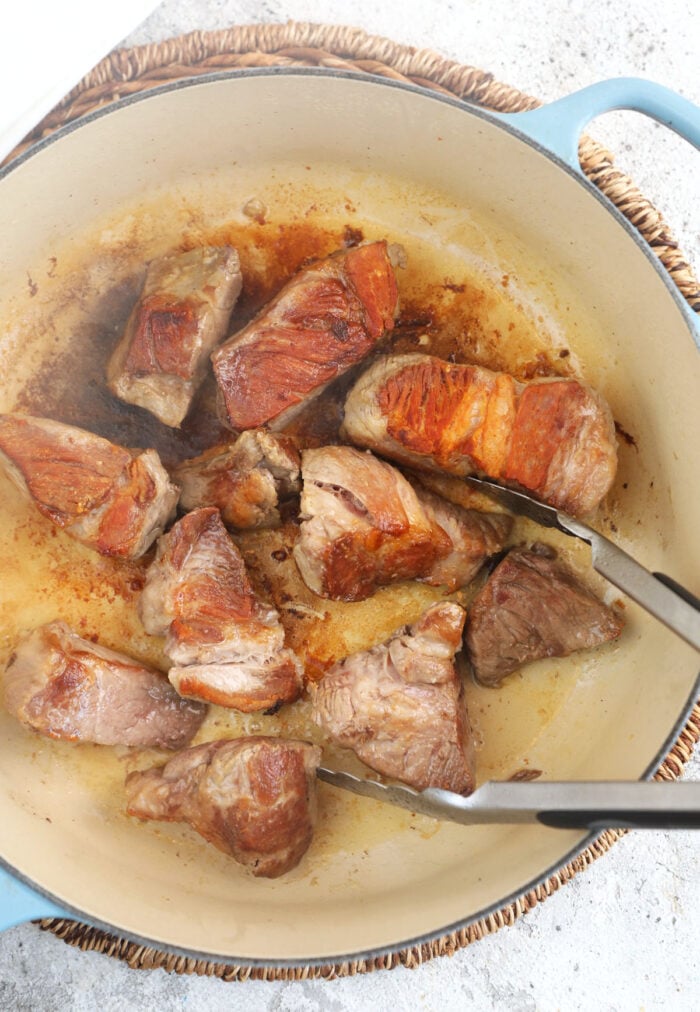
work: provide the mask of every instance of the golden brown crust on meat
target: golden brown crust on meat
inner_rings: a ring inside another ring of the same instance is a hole
[[[211,357],[229,423],[234,429],[249,429],[265,424],[312,395],[367,354],[386,330],[392,328],[398,295],[396,281],[388,258],[386,242],[377,242],[338,253],[302,271],[293,278],[255,320],[218,349]]]
[[[209,842],[247,867],[255,876],[276,877],[289,871],[299,863],[312,839],[316,815],[315,770],[321,759],[321,749],[305,742],[259,736],[209,742],[186,750],[162,767],[129,774],[126,779],[127,813],[138,818],[187,822]]]
[[[589,513],[597,506],[614,481],[617,463],[615,428],[610,410],[598,394],[575,379],[547,378],[520,384],[510,376],[472,365],[454,364],[428,355],[408,354],[379,359],[360,379],[346,401],[344,433],[354,442],[402,462],[459,475],[478,473],[523,487],[554,506],[576,515]]]
[[[393,328],[398,296],[398,287],[385,242],[380,242],[363,245],[350,249],[345,256],[345,266],[348,280],[355,292],[364,311],[366,329],[370,337],[375,340]]]
[[[257,599],[240,552],[226,530],[216,507],[203,507],[183,516],[159,542],[157,557],[148,572],[139,605],[140,616],[148,632],[166,635],[165,650],[175,666],[168,672],[171,683],[182,696],[250,712],[263,710],[297,699],[302,689],[302,668],[297,656],[284,646],[284,631],[275,608]]]
[[[496,374],[476,366],[457,365],[426,356],[424,361],[409,365],[389,378],[378,392],[378,403],[387,420],[387,433],[412,452],[432,455],[439,466],[448,468],[456,456],[468,456],[479,470],[502,467],[514,413],[514,381],[508,376]]]
[[[28,494],[39,511],[77,540],[106,556],[135,558],[143,554],[174,512],[179,492],[171,483],[154,449],[136,455],[88,431],[43,418],[8,414],[0,416],[0,454],[5,454],[14,481]]]
[[[233,619],[248,622],[253,619],[255,608],[255,596],[242,559],[223,527],[216,507],[205,507],[187,514],[172,528],[168,538],[169,561],[176,573],[181,572],[191,551],[194,542],[205,537],[216,543],[221,554],[221,564],[207,569],[190,573],[173,596],[174,612],[171,628],[174,637],[180,642],[220,641],[221,637],[221,626]]]
[[[296,865],[308,848],[313,835],[313,825],[307,814],[308,804],[307,776],[303,754],[296,750],[270,747],[265,742],[251,757],[248,763],[248,772],[253,800],[248,802],[243,798],[231,811],[229,824],[238,855],[244,853],[273,855],[282,850],[290,848],[283,861],[266,861],[266,877],[277,877]],[[282,790],[290,796],[282,811],[275,811],[274,806]]]
[[[20,471],[28,490],[40,512],[62,527],[103,504],[111,494],[115,482],[132,463],[132,456],[127,450],[91,433],[82,433],[83,440],[79,443],[57,437],[30,417],[6,414],[0,417],[0,448]],[[85,439],[89,440],[92,453],[88,456],[85,449]]]
[[[141,295],[128,320],[122,337],[113,352],[107,368],[107,379],[110,390],[120,399],[148,410],[165,424],[178,428],[188,411],[196,390],[203,378],[209,353],[225,336],[233,306],[240,292],[242,282],[238,253],[231,246],[205,246],[167,254],[152,261],[148,266]]]
[[[140,527],[144,509],[154,500],[156,493],[156,484],[140,458],[132,459],[126,469],[127,481],[120,484],[107,507],[102,515],[95,543],[96,549],[103,555],[120,555],[129,554],[128,549]]]
[[[197,363],[199,321],[198,311],[203,304],[201,299],[193,298],[180,300],[161,292],[146,296],[138,306],[135,312],[129,347],[121,368],[122,374],[132,378],[164,373],[177,376],[185,380],[191,380]]]
[[[380,586],[402,580],[426,577],[438,559],[446,558],[452,547],[451,538],[441,526],[427,515],[412,487],[397,469],[374,456],[345,445],[305,450],[302,456],[304,487],[301,506],[305,518],[293,554],[306,584],[319,595],[336,600],[355,601],[368,597]]]
[[[299,492],[300,485],[300,455],[296,440],[291,437],[261,429],[244,431],[235,442],[212,447],[200,455],[184,461],[173,470],[173,478],[182,488],[180,504],[186,511],[205,506],[217,506],[225,524],[236,529],[249,529],[278,526],[281,521],[278,503]]]
[[[520,395],[507,456],[501,467],[498,477],[517,482],[526,488],[537,490],[544,488],[554,454],[563,442],[568,442],[574,439],[580,425],[581,412],[588,406],[590,399],[588,392],[577,382],[563,380],[549,383],[537,383],[526,387]]]
[[[352,601],[361,600],[371,595],[378,587],[392,582],[417,578],[430,571],[437,560],[447,555],[447,540],[443,530],[436,525],[433,531],[407,531],[404,539],[383,537],[379,532],[373,531],[367,533],[349,532],[330,542],[322,559],[324,596],[334,600]]]

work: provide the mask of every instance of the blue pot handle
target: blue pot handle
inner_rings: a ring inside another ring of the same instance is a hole
[[[592,119],[605,112],[624,109],[640,112],[671,128],[695,147],[700,149],[700,108],[664,86],[639,78],[619,78],[596,83],[534,110],[511,114],[499,114],[498,118],[507,122],[556,155],[581,174],[578,156],[578,144],[581,133]]]
[[[580,135],[590,121],[602,113],[622,109],[640,112],[669,127],[700,150],[700,108],[668,88],[641,78],[619,78],[596,83],[534,110],[511,114],[498,114],[497,118],[519,131],[557,156],[578,173],[583,175],[578,156],[578,146]],[[686,314],[696,333],[696,339],[700,345],[700,317],[685,304]]]
[[[0,867],[0,931],[34,919],[45,918],[58,918],[75,919],[75,915],[64,910],[51,900],[32,889]]]

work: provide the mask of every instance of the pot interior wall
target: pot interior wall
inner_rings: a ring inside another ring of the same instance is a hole
[[[202,82],[122,106],[44,147],[0,181],[0,305],[2,311],[0,411],[21,406],[31,380],[98,340],[90,319],[120,318],[142,263],[173,246],[235,235],[252,266],[272,248],[279,269],[354,231],[403,243],[409,261],[401,296],[424,306],[448,288],[463,316],[460,287],[467,290],[478,355],[516,369],[540,353],[555,356],[605,395],[621,428],[620,474],[596,523],[651,569],[666,571],[698,591],[697,509],[698,355],[676,301],[642,248],[596,198],[542,154],[486,120],[433,97],[369,81],[316,75],[261,75]],[[67,904],[126,933],[231,959],[304,960],[393,947],[475,916],[549,871],[581,840],[580,835],[532,828],[461,828],[438,824],[320,787],[321,819],[316,840],[299,869],[274,883],[250,878],[184,827],[134,823],[121,812],[123,774],[159,757],[39,740],[1,712],[2,858]],[[627,627],[620,643],[566,662],[545,661],[493,691],[467,685],[469,705],[480,729],[479,778],[504,777],[526,766],[549,778],[639,778],[657,761],[692,692],[697,668],[692,650],[627,602]],[[2,549],[12,581],[5,580],[0,603],[1,647],[7,656],[18,632],[58,615],[99,633],[102,641],[159,664],[163,656],[137,625],[127,568],[117,572],[58,533],[49,547],[46,523],[31,515],[2,478],[0,491],[9,531]],[[356,615],[368,639],[380,639],[422,607],[430,594],[383,592]],[[276,726],[299,734],[308,715],[303,706]],[[252,197],[266,205],[265,225],[253,222],[243,211]],[[577,567],[586,570],[585,549],[556,541]],[[223,716],[213,716],[207,736],[232,729]],[[237,731],[269,730],[264,719],[249,719]],[[610,601],[619,595],[597,583]]]

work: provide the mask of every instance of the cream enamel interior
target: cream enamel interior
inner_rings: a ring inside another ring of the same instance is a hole
[[[127,275],[135,266],[190,234],[242,216],[241,207],[253,196],[267,203],[271,219],[359,222],[367,235],[400,240],[418,269],[480,278],[495,289],[508,277],[508,297],[547,347],[568,347],[577,372],[604,394],[634,445],[621,444],[620,476],[597,522],[649,568],[667,572],[696,592],[699,557],[695,523],[700,498],[698,381],[700,359],[677,303],[642,249],[597,199],[541,153],[484,119],[415,92],[356,79],[313,75],[253,75],[203,82],[122,106],[47,145],[0,181],[0,308],[0,410],[11,409],[27,375],[80,318],[90,288],[108,287],[115,263]],[[321,823],[316,841],[298,870],[274,882],[253,879],[184,827],[134,823],[121,814],[118,803],[124,771],[148,759],[38,739],[1,712],[1,858],[55,897],[121,933],[232,960],[328,960],[359,952],[392,948],[472,918],[548,872],[582,840],[580,834],[533,828],[464,828],[440,825],[320,787]],[[630,603],[621,643],[572,661],[543,663],[499,690],[468,690],[489,738],[479,752],[479,777],[504,776],[525,763],[550,778],[639,778],[656,761],[689,699],[698,669],[693,651]],[[139,629],[122,575],[58,534],[51,548],[50,573],[22,561],[33,539],[45,537],[45,523],[38,517],[4,553],[0,646],[7,655],[17,631],[59,614],[77,623],[86,613],[108,642],[157,661],[157,651]],[[415,598],[383,592],[356,613],[371,638],[382,638],[418,606]],[[76,568],[92,574],[91,590],[77,599],[70,579]],[[267,730],[270,718],[248,719],[245,730]],[[65,330],[47,333],[46,322],[55,311]],[[5,490],[10,512],[25,508]],[[298,730],[295,716],[283,717],[291,732]],[[584,548],[573,559],[585,568]]]

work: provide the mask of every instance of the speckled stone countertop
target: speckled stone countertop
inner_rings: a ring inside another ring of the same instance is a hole
[[[627,836],[593,866],[517,922],[448,958],[435,959],[414,970],[401,969],[327,982],[223,983],[216,980],[131,970],[108,957],[76,951],[29,924],[0,935],[0,1010],[137,1010],[186,1009],[196,1012],[238,1007],[248,1010],[358,1010],[473,1009],[649,1009],[698,1010],[700,1003],[700,833],[639,832]],[[125,43],[156,41],[199,28],[217,29],[233,24],[294,20],[356,25],[399,42],[433,49],[450,58],[492,71],[496,78],[548,101],[600,79],[623,75],[641,76],[666,84],[700,104],[697,55],[700,38],[700,7],[691,0],[637,0],[630,6],[608,0],[431,0],[346,0],[167,0]],[[616,153],[616,162],[663,212],[696,270],[700,269],[700,203],[697,192],[698,154],[679,138],[635,114],[613,112],[589,131]],[[685,775],[700,780],[700,756],[697,752]]]

